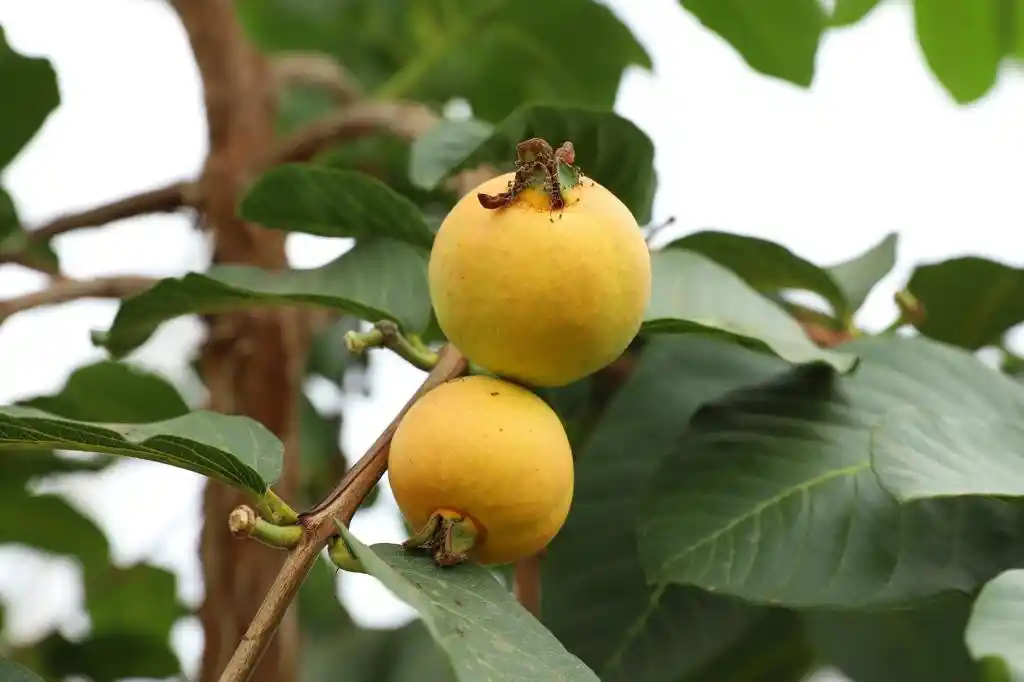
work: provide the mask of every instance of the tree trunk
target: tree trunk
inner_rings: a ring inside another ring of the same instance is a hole
[[[236,204],[272,149],[276,95],[266,60],[245,39],[235,15],[232,0],[171,0],[187,32],[203,82],[209,134],[209,150],[201,182],[203,224],[213,237],[213,263],[254,265],[271,270],[287,267],[283,234],[246,223],[236,217]],[[298,482],[297,403],[309,340],[304,319],[294,308],[217,314],[207,317],[208,336],[201,351],[200,370],[210,393],[210,408],[223,413],[247,415],[263,423],[286,444],[283,476],[274,489],[285,498],[294,498]],[[200,682],[216,682],[282,565],[285,554],[254,542],[233,539],[226,521],[231,510],[246,501],[241,494],[212,481],[205,490],[201,555],[206,596],[199,613],[205,636]],[[252,682],[289,682],[298,678],[298,624],[293,612],[286,618],[252,678]]]

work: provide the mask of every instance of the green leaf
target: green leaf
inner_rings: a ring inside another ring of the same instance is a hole
[[[406,552],[400,546],[379,544],[369,549],[342,527],[342,536],[368,572],[379,580],[398,597],[417,610],[435,641],[448,655],[457,678],[462,682],[475,682],[485,678],[494,682],[528,679],[570,681],[599,679],[583,663],[566,651],[558,641],[518,603],[487,569],[473,564],[462,564],[453,568],[440,568],[427,554]]]
[[[320,636],[305,639],[301,676],[302,682],[322,682],[337,678],[339,671],[344,671],[344,682],[411,682],[416,679],[431,682],[452,682],[456,679],[447,656],[435,643],[422,621],[414,621],[404,626],[394,629],[353,629],[340,636]]]
[[[59,258],[48,241],[29,241],[29,234],[24,230],[12,197],[0,186],[0,259],[17,255],[21,256],[23,260],[46,268],[55,269],[59,268]]]
[[[339,442],[342,428],[343,418],[340,412],[322,413],[313,405],[306,395],[302,394],[300,398],[299,412],[300,462],[300,486],[301,494],[297,504],[306,507],[312,507],[326,496],[346,472],[347,464]],[[372,505],[375,500],[378,490],[375,485],[361,504],[360,508]]]
[[[859,311],[874,288],[895,266],[898,242],[898,234],[890,233],[877,244],[863,253],[848,260],[834,265],[826,269],[828,273],[842,291],[847,304],[845,314],[850,317]]]
[[[100,572],[94,568],[85,572],[86,608],[89,613],[92,626],[90,636],[125,633],[150,636],[158,640],[168,640],[172,628],[179,618],[188,614],[177,599],[176,575],[168,570],[147,564],[137,564],[126,568],[107,565]]]
[[[360,320],[352,316],[342,316],[319,332],[313,339],[307,363],[307,372],[325,379],[339,388],[344,388],[345,377],[350,369],[365,369],[367,365],[367,354],[356,355],[348,351],[345,345],[344,338],[349,331],[360,331]]]
[[[42,678],[27,668],[10,660],[0,659],[0,681],[5,682],[44,682]]]
[[[783,79],[804,87],[809,86],[813,80],[817,50],[825,24],[825,15],[818,0],[775,0],[771,2],[743,2],[739,0],[681,0],[682,6],[697,17],[703,25],[723,38],[735,48],[750,67],[763,74]]]
[[[855,355],[818,348],[808,337],[801,326],[778,305],[757,293],[737,275],[703,256],[681,249],[669,249],[652,252],[652,296],[645,315],[643,331],[650,333],[676,333],[709,332],[727,336],[752,346],[767,348],[783,359],[793,363],[825,361],[843,373],[856,367]]]
[[[1024,405],[1024,388],[965,353],[922,338],[869,337],[842,346],[863,359],[856,373],[841,377],[824,364],[799,366],[777,379],[731,394],[702,408],[652,480],[639,521],[639,550],[650,583],[692,585],[754,601],[793,607],[828,606],[859,607],[889,605],[952,590],[971,591],[997,571],[1024,558],[1021,543],[1023,509],[1003,501],[973,498],[926,500],[903,506],[882,488],[870,467],[871,440],[876,423],[893,409],[910,403],[939,412],[964,415],[1019,414]]]
[[[784,247],[773,242],[745,235],[713,231],[703,231],[690,234],[669,244],[664,248],[681,248],[704,256],[731,270],[759,292],[776,294],[793,288],[819,294],[831,305],[837,317],[843,317],[847,311],[846,295],[839,285],[827,272]]]
[[[812,611],[805,614],[806,632],[813,641],[822,660],[837,667],[853,680],[868,682],[963,682],[980,681],[963,641],[963,633],[970,607],[970,599],[964,595],[949,594],[908,608],[874,611]]]
[[[983,662],[992,658],[1001,659],[1009,676],[1007,682],[1024,680],[1024,569],[1014,569],[1003,572],[985,585],[980,592],[973,606],[966,629],[966,646],[973,658]]]
[[[338,599],[337,590],[337,581],[338,570],[324,557],[320,555],[299,590],[297,601],[300,623],[304,636],[326,635],[334,639],[340,639],[355,629],[355,624]]]
[[[828,22],[829,26],[834,27],[850,26],[859,22],[863,19],[879,4],[880,0],[835,0],[832,12]]]
[[[0,479],[0,495],[6,494],[10,490],[21,490],[34,479],[53,475],[88,472],[95,472],[105,469],[114,459],[108,456],[102,456],[83,458],[58,454],[52,450],[0,448],[0,466],[5,474]]]
[[[591,110],[567,106],[527,104],[514,111],[497,126],[489,137],[481,141],[483,128],[479,121],[449,122],[438,132],[417,140],[412,147],[413,181],[427,188],[436,187],[447,175],[485,163],[495,165],[503,172],[514,170],[515,147],[520,142],[533,137],[542,137],[554,146],[572,140],[576,151],[576,163],[584,173],[616,195],[632,212],[641,226],[650,221],[656,181],[653,144],[649,137],[632,122],[610,111]]]
[[[1024,319],[1024,270],[986,259],[969,256],[917,267],[906,287],[924,307],[924,319],[918,326],[920,333],[935,339],[971,350],[997,344],[1005,333]]]
[[[419,187],[432,189],[437,187],[450,175],[454,169],[462,167],[465,160],[480,147],[489,141],[495,130],[493,125],[475,119],[459,120],[443,119],[428,132],[414,141],[411,147],[409,163],[409,177],[412,183]],[[508,163],[507,154],[498,159],[504,163]]]
[[[1002,52],[999,33],[999,15],[995,1],[965,2],[961,0],[913,0],[917,38],[928,66],[952,97],[960,104],[970,103],[982,97],[996,82]]]
[[[30,407],[0,407],[0,447],[41,447],[114,454],[164,463],[204,475],[234,487],[262,494],[280,475],[284,447],[276,437],[258,422],[245,417],[198,411],[173,419],[143,424],[92,423],[62,418]]]
[[[315,51],[330,54],[351,71],[373,96],[384,99],[414,99],[440,107],[454,98],[465,98],[478,118],[499,120],[524,101],[541,100],[611,109],[623,74],[630,65],[651,69],[650,59],[640,43],[607,5],[589,0],[560,0],[557,13],[548,11],[538,2],[510,0],[466,4],[435,0],[385,0],[378,2],[323,3],[318,0],[235,0],[239,17],[251,38],[266,51]]]
[[[127,363],[108,361],[102,361],[75,369],[59,393],[51,396],[42,396],[22,401],[18,404],[79,421],[99,421],[129,423],[153,422],[182,416],[190,411],[188,406],[176,388],[158,375]]]
[[[1024,460],[1020,453],[1020,445],[1024,440],[1024,428],[1019,423],[1019,415],[978,415],[962,416],[960,412],[948,409],[939,411],[906,406],[889,412],[874,430],[871,445],[872,465],[884,487],[903,502],[925,498],[970,495],[1024,497]]]
[[[11,48],[7,41],[2,27],[0,27],[0,89],[4,94],[4,104],[0,109],[0,170],[4,169],[36,134],[52,112],[61,103],[56,74],[49,60],[43,58],[25,57]]]
[[[808,674],[818,661],[807,639],[799,613],[778,609],[766,613],[754,623],[732,647],[701,668],[698,673],[685,677],[677,682],[719,682],[723,680],[749,682],[804,682],[811,679]]]
[[[386,239],[373,239],[360,242],[337,259],[321,267],[271,272],[249,266],[215,266],[206,273],[190,273],[181,278],[165,278],[149,289],[123,302],[103,343],[114,357],[124,356],[145,342],[163,322],[182,315],[214,313],[261,306],[303,304],[330,307],[372,322],[390,318],[398,322],[408,331],[415,332],[427,327],[431,312],[426,276],[426,253],[404,243]]]
[[[638,553],[635,520],[645,489],[662,459],[671,453],[688,420],[702,404],[734,389],[779,373],[781,364],[774,358],[738,346],[699,336],[656,337],[647,342],[631,375],[611,399],[577,457],[573,505],[563,528],[551,543],[542,565],[542,620],[568,649],[597,671],[604,682],[624,682],[638,678],[648,682],[677,682],[696,671],[739,640],[750,624],[762,614],[762,610],[700,590],[672,585],[657,589],[648,587]]]
[[[254,184],[241,202],[239,212],[243,218],[269,228],[292,232],[300,232],[327,237],[386,237],[429,249],[433,241],[433,234],[416,205],[381,182],[365,174],[354,171],[324,168],[312,165],[287,164],[267,171]]]
[[[109,546],[105,536],[95,523],[83,515],[62,498],[53,494],[34,494],[22,489],[6,491],[0,497],[0,544],[18,544],[52,554],[76,557],[85,568],[109,565]]]
[[[73,676],[78,677],[84,676],[95,682],[117,682],[126,678],[139,679],[155,679],[180,678],[180,664],[168,641],[162,641],[148,635],[128,632],[120,632],[115,634],[96,635],[79,642],[69,641],[58,633],[52,634],[38,644],[38,655],[44,660],[50,677],[59,680]]]

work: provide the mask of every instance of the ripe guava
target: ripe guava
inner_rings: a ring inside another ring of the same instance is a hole
[[[389,482],[399,508],[411,528],[423,529],[406,544],[431,549],[438,563],[447,566],[468,558],[480,564],[508,563],[532,555],[546,546],[565,522],[573,494],[573,459],[567,435],[557,414],[540,398],[523,387],[493,377],[478,375],[454,379],[431,390],[412,405],[394,433],[389,456]]]
[[[619,357],[638,332],[651,292],[650,252],[633,214],[612,192],[579,173],[572,164],[572,145],[564,145],[568,156],[549,155],[551,148],[544,140],[530,140],[519,145],[519,170],[486,181],[456,203],[438,229],[430,256],[428,272],[430,295],[440,328],[451,343],[472,361],[490,372],[534,387],[563,386],[599,370]]]

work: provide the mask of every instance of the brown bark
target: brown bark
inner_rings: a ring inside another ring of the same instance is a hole
[[[230,0],[171,0],[187,31],[203,83],[209,134],[209,151],[200,182],[204,226],[212,234],[214,263],[247,263],[274,270],[287,266],[283,233],[266,230],[236,218],[236,204],[272,149],[275,93],[268,63],[244,38]],[[304,319],[295,309],[271,309],[208,316],[208,335],[201,352],[200,370],[209,389],[211,410],[246,415],[260,421],[286,444],[284,473],[274,489],[286,499],[295,495],[297,486],[297,426],[295,410],[307,345]],[[200,681],[217,681],[284,562],[285,554],[257,543],[233,539],[227,521],[230,511],[247,500],[221,484],[209,483],[205,491],[201,554],[206,595],[199,614],[206,638]],[[251,679],[255,682],[286,682],[297,678],[298,625],[293,612],[286,618]]]

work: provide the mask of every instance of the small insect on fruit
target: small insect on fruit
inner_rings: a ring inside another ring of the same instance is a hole
[[[468,559],[481,564],[509,563],[532,555],[546,546],[565,522],[573,495],[573,460],[568,438],[556,413],[540,398],[523,387],[489,376],[467,376],[440,385],[415,402],[397,427],[389,453],[389,481],[397,503],[405,519],[418,531],[405,545],[431,550],[438,565],[452,565]]]
[[[536,138],[518,144],[516,171],[490,179],[460,199],[443,221],[433,244],[429,264],[430,295],[438,322],[446,337],[470,359],[491,372],[531,386],[550,387],[569,384],[611,363],[625,350],[639,330],[651,291],[650,252],[634,216],[616,196],[593,180],[585,179],[574,165],[576,151],[568,141],[555,151],[546,141]]]

